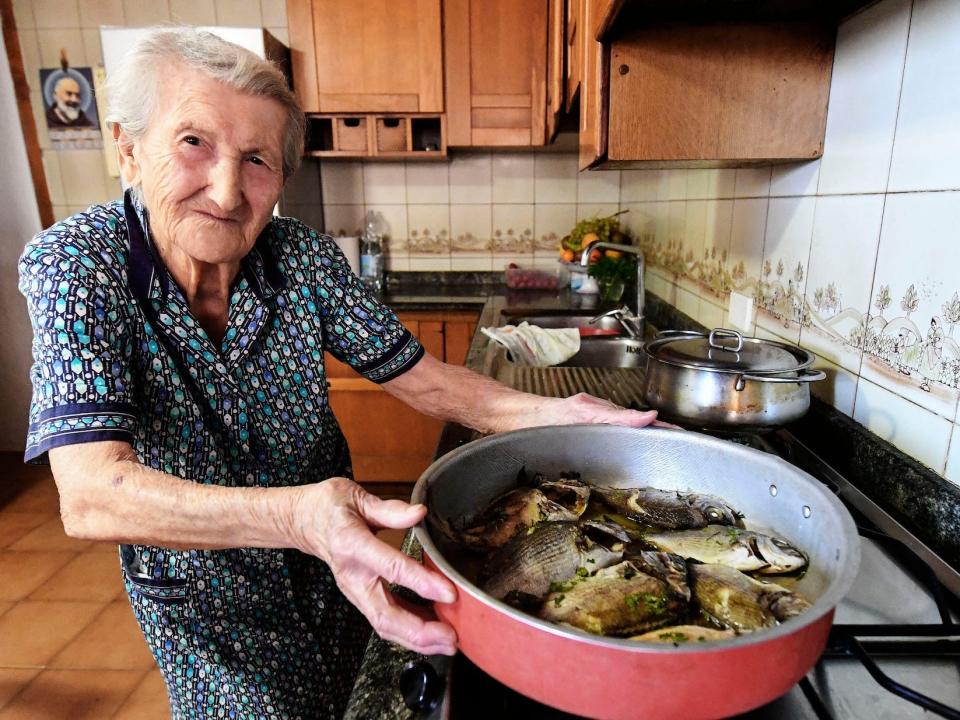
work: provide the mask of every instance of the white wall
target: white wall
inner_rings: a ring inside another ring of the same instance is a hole
[[[17,261],[25,243],[40,230],[40,220],[27,158],[6,51],[0,37],[0,138],[3,144],[4,165],[0,177],[0,310],[0,451],[23,451],[25,441],[30,394],[28,375],[31,360],[30,343],[32,334],[24,300],[17,290]]]

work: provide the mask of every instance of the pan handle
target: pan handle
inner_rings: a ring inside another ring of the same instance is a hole
[[[786,384],[787,383],[807,383],[822,380],[826,378],[825,372],[818,370],[803,369],[796,377],[773,376],[746,374],[737,375],[735,383],[735,389],[739,391],[743,390],[747,380],[759,382],[776,383]]]
[[[708,342],[711,348],[733,352],[740,352],[743,347],[743,336],[738,331],[724,328],[715,328],[709,332]],[[720,342],[722,337],[736,338],[735,345],[725,345]]]

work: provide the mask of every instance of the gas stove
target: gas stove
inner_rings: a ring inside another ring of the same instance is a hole
[[[845,503],[859,526],[862,546],[861,566],[852,589],[836,610],[835,621],[825,653],[806,677],[786,694],[772,703],[737,717],[755,720],[900,720],[939,717],[960,719],[960,574],[786,430],[768,433],[726,436],[727,440],[779,455],[827,485]],[[497,718],[523,718],[527,720],[569,720],[577,717],[539,704],[505,687],[459,654],[453,658],[438,657],[405,673],[407,695],[422,694],[425,677],[431,679],[436,706],[418,716],[430,720],[465,720]],[[617,678],[611,678],[611,692],[616,692]]]

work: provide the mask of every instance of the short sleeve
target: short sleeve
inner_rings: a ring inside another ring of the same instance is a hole
[[[125,440],[133,443],[136,428],[136,413],[131,398],[131,341],[127,326],[127,316],[119,299],[116,275],[103,271],[98,260],[85,255],[69,237],[75,229],[58,232],[56,226],[28,243],[19,263],[19,288],[26,299],[33,330],[32,398],[25,461],[42,461],[50,448],[71,444],[105,440]]]
[[[382,303],[366,289],[358,277],[351,272],[348,262],[334,241],[326,235],[319,235],[316,240],[317,254],[317,278],[314,290],[323,320],[325,350],[373,382],[382,383],[400,376],[414,366],[425,355],[422,346],[402,324],[391,309]]]

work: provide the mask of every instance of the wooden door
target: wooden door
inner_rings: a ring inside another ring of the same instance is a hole
[[[581,33],[581,17],[583,6],[585,0],[566,0],[566,21],[564,31],[566,42],[566,60],[565,111],[570,112],[579,95],[582,66],[582,47],[583,33]]]
[[[447,141],[450,146],[540,146],[546,143],[547,86],[547,42],[548,4],[543,0],[445,0],[444,12],[447,112]]]
[[[306,112],[319,113],[404,112],[443,112],[443,80],[440,0],[287,0],[290,41],[295,90]]]

